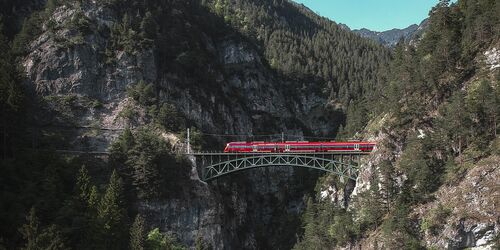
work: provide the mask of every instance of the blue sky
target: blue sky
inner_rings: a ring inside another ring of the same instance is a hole
[[[346,24],[352,29],[367,28],[376,31],[383,31],[395,28],[404,28],[414,23],[418,24],[427,17],[430,10],[434,6],[440,1],[437,0],[294,0],[295,2],[302,3],[317,13],[333,20],[338,23],[342,23]]]

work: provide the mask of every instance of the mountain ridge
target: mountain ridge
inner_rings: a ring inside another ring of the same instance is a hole
[[[412,41],[417,40],[428,25],[428,19],[424,19],[420,24],[412,24],[405,28],[399,29],[400,28],[395,28],[388,30],[380,32],[371,30],[364,28],[352,30],[352,32],[356,33],[362,37],[370,39],[380,43],[388,47],[394,47],[399,41],[402,37],[406,41],[411,43]]]

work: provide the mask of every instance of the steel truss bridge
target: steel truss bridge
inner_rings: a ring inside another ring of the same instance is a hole
[[[342,179],[346,178],[356,180],[359,171],[360,159],[363,155],[368,155],[369,152],[356,151],[342,152],[310,152],[266,153],[255,152],[249,153],[193,153],[189,154],[196,157],[197,165],[202,167],[202,180],[207,181],[212,180],[225,175],[240,171],[262,167],[285,166],[309,168],[332,173],[339,175]]]

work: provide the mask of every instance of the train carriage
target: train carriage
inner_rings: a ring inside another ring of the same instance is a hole
[[[352,141],[346,142],[319,142],[297,141],[275,142],[269,142],[258,141],[254,142],[231,142],[226,145],[224,152],[231,153],[250,153],[254,152],[267,153],[280,152],[278,153],[297,152],[333,152],[337,151],[348,152],[350,151],[355,152],[371,152],[375,146],[375,143],[371,142]]]

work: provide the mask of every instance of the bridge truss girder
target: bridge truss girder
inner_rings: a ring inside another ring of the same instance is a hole
[[[282,166],[301,167],[315,169],[336,174],[343,178],[356,180],[358,174],[359,158],[360,154],[330,154],[326,153],[322,154],[315,153],[293,154],[279,154],[273,153],[251,154],[221,154],[199,153],[194,155],[201,159],[202,178],[205,182],[234,172],[261,167]]]

